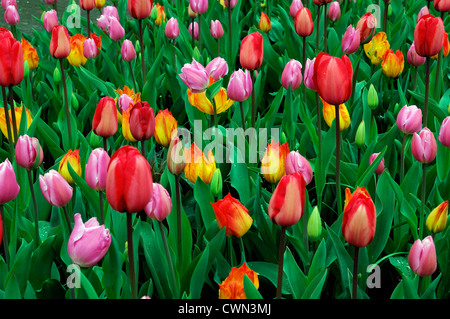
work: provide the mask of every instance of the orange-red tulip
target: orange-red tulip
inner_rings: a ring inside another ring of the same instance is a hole
[[[286,174],[285,167],[285,160],[289,153],[289,147],[288,143],[280,144],[280,142],[276,142],[272,141],[268,146],[265,152],[261,162],[261,172],[264,178],[268,181],[272,183],[276,183]]]
[[[240,50],[240,63],[243,68],[250,71],[258,69],[261,65],[263,61],[264,52],[263,39],[262,34],[255,32],[248,35],[242,40]]]
[[[219,285],[219,299],[247,299],[245,294],[243,282],[244,280],[244,275],[247,275],[257,289],[259,288],[259,281],[257,273],[252,270],[244,263],[239,268],[235,267],[232,267],[231,271],[227,278]]]

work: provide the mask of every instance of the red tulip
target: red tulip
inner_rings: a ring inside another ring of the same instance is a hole
[[[250,228],[253,222],[253,220],[248,213],[248,209],[238,201],[229,194],[220,200],[215,203],[211,203],[213,207],[217,222],[220,229],[224,227],[226,228],[226,236],[230,237],[235,236],[239,238],[246,234]]]
[[[263,45],[263,38],[261,34],[257,32],[248,35],[242,40],[240,50],[240,63],[243,68],[251,71],[258,69],[261,65],[263,61],[264,50]]]
[[[118,149],[112,156],[107,170],[106,191],[106,196],[108,201],[113,209],[119,212],[126,212],[130,213],[137,212],[144,210],[149,201],[151,200],[153,188],[153,184],[151,168],[149,163],[141,154],[137,148],[127,145]]]
[[[51,56],[57,59],[63,59],[68,57],[70,53],[71,49],[70,40],[69,36],[68,31],[63,25],[58,25],[53,27],[52,31],[52,35],[50,45],[50,52]]]
[[[81,9],[89,11],[94,9],[95,7],[95,0],[80,0],[80,5]]]
[[[303,37],[310,36],[314,30],[314,26],[310,10],[308,8],[304,7],[297,11],[297,14],[295,15],[294,22],[295,30],[298,35]]]
[[[434,8],[438,11],[442,12],[446,12],[450,11],[450,0],[434,0]]]
[[[313,79],[315,88],[324,101],[332,105],[339,105],[345,103],[350,97],[352,93],[352,88],[353,68],[350,59],[345,55],[340,58],[334,57],[322,52],[316,58],[314,65],[314,72]]]
[[[103,97],[99,102],[96,109],[93,119],[92,127],[95,134],[102,137],[108,137],[112,136],[117,132],[118,128],[118,124],[116,103],[114,99],[110,97]]]
[[[149,106],[148,102],[137,102],[134,106],[131,111],[129,123],[130,127],[130,131],[133,137],[138,141],[150,139],[153,135],[155,128],[155,117],[153,109]]]
[[[153,5],[153,0],[128,0],[127,3],[127,7],[130,14],[133,18],[138,19],[144,19],[148,17],[151,13]]]
[[[421,17],[418,21],[415,28],[414,35],[414,39],[415,49],[418,55],[425,57],[429,57],[433,56],[437,54],[442,50],[444,41],[445,31],[443,23],[441,18],[429,14]]]
[[[373,37],[375,35],[377,23],[375,16],[371,15],[373,14],[369,12],[365,14],[364,14],[358,22],[356,28],[360,30],[360,44],[364,44],[370,41]]]
[[[24,68],[23,51],[21,43],[12,37],[10,31],[6,32],[1,32],[0,35],[0,85],[6,87],[11,85],[15,85],[19,84],[22,80],[24,75]]]

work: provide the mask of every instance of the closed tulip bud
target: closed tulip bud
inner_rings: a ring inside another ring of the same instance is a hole
[[[343,36],[342,41],[341,48],[344,54],[348,54],[347,55],[355,53],[359,48],[360,46],[360,31],[361,30],[353,28],[350,24]]]
[[[427,218],[426,223],[428,230],[434,234],[444,231],[446,227],[448,215],[448,209],[449,201],[444,201],[439,205],[431,211]]]
[[[102,9],[105,5],[105,0],[95,0],[95,8],[100,9]]]
[[[25,168],[29,170],[36,168],[40,166],[43,160],[44,156],[43,150],[40,144],[38,139],[34,137],[30,137],[27,135],[21,135],[18,139],[15,148],[15,155],[16,161],[18,165]]]
[[[314,25],[312,19],[311,13],[309,9],[305,7],[304,7],[300,9],[299,9],[294,19],[294,24],[295,30],[298,35],[302,37],[306,37],[311,35],[314,29]]]
[[[199,177],[205,184],[209,184],[211,181],[214,173],[216,169],[216,163],[211,148],[206,155],[202,152],[194,142],[190,147],[185,149],[185,160],[186,164],[184,172],[186,178],[193,183],[197,183],[196,182]]]
[[[111,137],[117,132],[118,128],[117,111],[116,104],[114,99],[110,97],[104,97],[100,99],[100,100],[95,111],[92,124],[92,128],[94,133],[99,136],[106,137]]]
[[[67,28],[62,25],[58,25],[53,27],[52,31],[52,35],[50,43],[50,52],[51,56],[57,59],[63,59],[68,57],[71,51],[71,44]]]
[[[325,101],[321,99],[323,103],[323,117],[328,126],[331,127],[332,124],[336,117],[336,106],[329,104]],[[346,129],[350,126],[351,122],[351,119],[347,108],[344,104],[340,104],[339,107],[339,118],[340,130],[342,131]]]
[[[89,11],[94,9],[95,7],[95,0],[80,0],[80,5],[81,9]]]
[[[226,7],[231,6],[229,7],[234,8],[236,5],[238,1],[239,0],[229,0],[231,1],[224,0],[224,3]]]
[[[352,194],[348,188],[346,189],[345,196],[345,203],[342,224],[342,232],[346,241],[351,245],[361,248],[367,246],[374,238],[376,226],[376,211],[375,206],[367,190],[363,187],[357,187],[356,191]]]
[[[257,290],[259,287],[259,281],[257,273],[249,268],[245,262],[239,267],[232,267],[230,272],[228,276],[219,286],[219,299],[247,299],[244,288],[244,274],[248,277]]]
[[[231,100],[240,102],[244,101],[248,99],[252,93],[253,89],[253,83],[249,72],[246,69],[245,72],[241,69],[240,69],[233,72],[229,80],[227,90],[227,95]]]
[[[17,182],[15,172],[11,163],[8,159],[4,159],[6,160],[0,164],[0,205],[6,204],[8,202],[16,198],[20,190],[20,186]]]
[[[271,29],[271,22],[269,17],[263,12],[262,11],[258,25],[259,30],[260,30],[266,33],[270,31]]]
[[[379,102],[378,98],[378,94],[373,84],[371,84],[368,91],[368,106],[369,106],[371,110],[375,110],[378,106]]]
[[[422,127],[422,110],[415,105],[408,106],[404,105],[400,110],[397,116],[396,123],[399,130],[405,134],[412,134],[420,131]]]
[[[197,13],[193,11],[190,5],[188,7],[188,14],[191,19],[195,19],[198,15]]]
[[[281,143],[272,141],[267,147],[265,151],[264,155],[261,161],[261,172],[263,176],[268,182],[273,183],[277,183],[286,174],[285,165],[286,159],[289,153],[289,147],[288,143],[279,144]]]
[[[224,31],[221,22],[218,20],[211,20],[210,28],[210,32],[213,38],[218,39],[219,39],[224,35]]]
[[[125,31],[121,24],[120,23],[116,18],[112,17],[111,17],[108,24],[107,28],[109,37],[114,41],[119,41],[124,37]]]
[[[443,47],[445,31],[443,23],[441,18],[429,14],[421,17],[418,21],[415,28],[414,35],[414,42],[416,51],[418,55],[425,57],[431,57],[437,54],[441,51]]]
[[[171,140],[168,150],[167,155],[167,167],[170,173],[174,175],[180,175],[184,171],[186,164],[183,144],[182,143],[178,136],[174,136]]]
[[[261,65],[263,61],[264,51],[263,42],[263,38],[261,34],[257,32],[255,32],[248,35],[242,40],[240,48],[240,63],[243,68],[250,71],[258,69]]]
[[[322,226],[321,219],[317,206],[315,206],[308,220],[307,225],[307,233],[309,238],[312,242],[317,241],[320,236],[322,232]]]
[[[128,11],[133,18],[136,19],[144,19],[150,16],[153,4],[153,0],[129,0],[128,2],[127,0],[127,5]]]
[[[359,148],[365,144],[365,126],[364,121],[361,121],[360,125],[358,127],[355,138],[355,142]]]
[[[89,38],[84,41],[83,48],[83,54],[87,59],[91,59],[97,57],[99,53],[99,51],[96,44],[94,39],[93,38]]]
[[[385,168],[384,162],[384,158],[382,158],[381,161],[375,171],[375,174],[379,175],[382,174]],[[379,155],[381,153],[374,153],[370,156],[369,161],[369,165],[371,165],[376,159]]]
[[[408,262],[410,267],[413,272],[421,277],[427,277],[432,275],[436,271],[437,265],[437,261],[435,244],[432,236],[428,236],[422,240],[418,239],[416,240],[410,249],[408,257]]]
[[[16,25],[20,22],[20,18],[19,14],[17,10],[17,7],[13,5],[9,5],[6,9],[4,14],[4,18],[5,22],[9,25]]]
[[[6,87],[19,84],[23,80],[24,74],[24,64],[23,51],[21,43],[13,38],[9,31],[1,33],[0,40],[1,53],[0,62],[1,67],[0,70],[0,85]]]
[[[360,30],[360,43],[364,44],[368,42],[372,39],[375,34],[377,25],[377,21],[375,17],[372,13],[368,12],[364,14],[358,22],[356,28]]]
[[[218,196],[222,194],[222,190],[223,184],[222,175],[220,169],[216,168],[215,172],[214,172],[210,186],[211,194],[212,192],[213,196]]]
[[[165,147],[169,146],[169,144],[173,135],[176,135],[177,129],[177,122],[168,109],[160,110],[155,118],[155,127],[154,136],[157,143]]]
[[[53,74],[53,80],[55,84],[57,84],[61,82],[61,73],[58,67],[55,67]]]
[[[136,57],[136,52],[134,46],[130,40],[127,39],[123,41],[121,48],[121,56],[124,61],[129,62],[135,59]]]
[[[180,32],[178,22],[176,18],[173,17],[169,19],[165,27],[165,35],[170,39],[176,39],[179,35]]]
[[[150,139],[153,135],[155,128],[155,118],[153,109],[149,106],[148,102],[142,102],[140,101],[135,104],[131,111],[129,123],[130,127],[130,131],[134,138],[138,141],[146,140]]]
[[[198,62],[194,58],[191,64],[187,63],[182,67],[180,77],[187,87],[194,93],[200,93],[205,91],[209,85],[209,76],[208,72],[205,67]]]
[[[449,148],[450,148],[450,115],[443,120],[443,121],[441,125],[438,138],[441,144],[446,147]]]
[[[74,150],[75,151],[69,150],[69,151],[62,159],[59,165],[58,171],[64,179],[66,179],[69,184],[74,183],[74,181],[69,171],[68,165],[70,165],[77,175],[81,176],[82,171],[80,162],[81,160],[79,155],[79,151],[78,149]]]
[[[202,14],[206,12],[208,9],[208,0],[190,0],[190,7],[192,10],[194,12],[198,14]]]
[[[226,230],[225,235],[229,237],[234,236],[239,238],[246,234],[250,228],[253,222],[253,220],[248,213],[248,209],[238,201],[229,194],[222,199],[215,203],[211,203],[216,217],[217,223],[221,230],[224,226]]]
[[[316,58],[314,65],[314,70],[313,81],[319,95],[323,100],[332,105],[339,105],[345,103],[350,97],[352,93],[353,68],[350,59],[345,55],[340,58],[334,57],[322,52]]]
[[[340,19],[341,15],[341,11],[339,2],[338,1],[334,1],[332,2],[331,3],[328,12],[328,17],[330,20],[334,22]]]
[[[397,78],[403,72],[404,66],[404,57],[402,51],[398,50],[394,53],[392,49],[389,49],[386,53],[381,64],[382,69],[384,74],[389,77],[392,78]]]
[[[305,182],[300,172],[295,172],[297,173],[283,176],[279,182],[269,202],[268,211],[269,217],[272,222],[281,226],[291,226],[297,223],[304,214],[305,196]]]
[[[93,267],[106,255],[111,243],[111,235],[108,229],[105,228],[105,225],[100,225],[96,217],[93,217],[83,224],[81,214],[78,213],[74,215],[74,227],[68,241],[67,251],[73,263],[78,265],[81,267]]]
[[[198,23],[195,21],[194,21],[189,24],[188,31],[191,36],[192,39],[192,37],[196,40],[198,40],[199,32]]]
[[[47,201],[50,205],[58,207],[62,207],[69,203],[72,197],[73,192],[73,188],[69,184],[56,170],[51,169],[48,173],[39,176],[40,187],[42,194]]]
[[[434,0],[434,7],[437,11],[442,12],[446,12],[450,11],[450,1],[448,0]]]
[[[302,82],[303,77],[302,76],[302,66],[300,62],[294,59],[291,59],[286,65],[282,73],[281,78],[281,83],[284,88],[287,89],[290,87],[291,90],[295,90],[299,87]]]
[[[416,53],[414,42],[410,47],[407,53],[407,62],[412,65],[416,67],[417,67],[425,63],[426,62],[426,58],[421,56]]]
[[[311,182],[313,175],[312,168],[308,160],[304,157],[297,151],[291,151],[287,156],[285,162],[285,170],[287,175],[292,174],[296,172],[301,172],[307,186]]]
[[[226,60],[221,57],[216,57],[207,64],[206,69],[206,70],[210,77],[211,77],[216,81],[220,80],[222,78],[227,75],[228,71],[228,65],[226,61]]]
[[[428,8],[429,7],[425,6],[423,7],[422,7],[418,13],[416,20],[416,23],[422,16],[427,15],[430,13]]]
[[[95,148],[91,153],[85,168],[85,177],[87,185],[91,188],[97,191],[102,191],[106,189],[107,168],[110,162],[110,158],[107,152],[102,148]]]
[[[107,170],[106,193],[107,200],[113,209],[119,212],[135,213],[144,210],[152,196],[153,186],[152,174],[150,164],[141,154],[137,148],[127,145],[118,149],[113,155]]]
[[[292,18],[296,18],[295,17],[298,11],[302,8],[303,8],[303,5],[301,0],[292,0],[290,7],[289,13]]]
[[[307,59],[304,74],[304,84],[307,88],[311,90],[316,91],[313,78],[314,72],[314,70],[315,58],[312,60],[311,61],[308,57]]]
[[[429,163],[433,161],[436,157],[437,151],[437,143],[435,138],[432,132],[425,126],[419,133],[420,134],[414,133],[413,138],[411,144],[411,150],[414,158],[421,163]]]
[[[56,10],[52,9],[52,10],[45,12],[43,22],[44,29],[48,32],[52,32],[53,27],[59,24]]]
[[[172,203],[171,198],[168,192],[162,185],[157,183],[153,183],[153,189],[152,196],[150,200],[146,206],[144,210],[148,217],[155,220],[162,221],[167,218],[172,210]]]

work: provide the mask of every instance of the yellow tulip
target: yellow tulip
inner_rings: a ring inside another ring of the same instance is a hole
[[[384,56],[382,64],[381,64],[383,72],[385,75],[391,78],[396,78],[403,72],[404,66],[404,57],[402,51],[398,50],[394,53],[392,49],[389,49]]]
[[[187,179],[193,183],[195,183],[198,177],[205,183],[208,184],[211,182],[213,176],[216,169],[216,163],[211,148],[208,153],[207,156],[202,152],[194,142],[189,148],[185,149],[186,166],[184,172]]]
[[[371,60],[371,64],[378,65],[383,61],[383,57],[390,48],[390,45],[387,39],[387,36],[385,32],[381,32],[373,37],[371,41],[364,45],[364,50],[367,56]]]
[[[4,107],[0,108],[0,129],[5,137],[9,139],[6,122],[5,112]],[[16,124],[17,130],[18,130],[20,126],[22,113],[24,106],[19,106],[21,107],[16,107],[14,108],[15,112]],[[31,114],[30,114],[29,110],[25,107],[27,121],[27,130],[31,124],[32,120]],[[12,116],[11,109],[8,110],[11,128],[13,127],[12,124]],[[14,135],[12,139],[14,143]]]
[[[84,42],[86,39],[84,35],[80,34],[77,34],[71,37],[70,38],[70,42],[71,50],[69,55],[67,58],[70,64],[76,67],[82,65],[84,66],[87,61],[87,58],[83,55]]]
[[[447,221],[448,215],[448,209],[449,201],[445,201],[442,203],[431,211],[431,212],[428,216],[426,221],[426,225],[430,232],[434,233],[435,234],[441,232],[445,229]]]
[[[327,125],[331,127],[332,123],[336,116],[336,110],[334,105],[331,105],[326,102],[322,99],[321,99],[323,103],[323,115],[324,119],[327,124]],[[340,122],[340,130],[342,131],[346,129],[350,126],[351,120],[350,116],[346,107],[344,103],[339,106]]]
[[[73,183],[74,181],[68,169],[68,163],[69,163],[74,171],[80,176],[81,176],[82,170],[80,161],[79,150],[77,149],[73,151],[71,150],[70,149],[62,159],[59,165],[58,171],[65,180],[69,183]]]

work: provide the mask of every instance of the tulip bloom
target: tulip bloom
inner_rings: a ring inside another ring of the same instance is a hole
[[[172,135],[176,135],[177,129],[177,122],[168,109],[163,110],[159,110],[159,111],[155,118],[155,127],[154,136],[157,143],[165,147],[169,145]]]
[[[353,28],[350,24],[343,36],[342,41],[341,48],[345,55],[346,54],[350,54],[354,53],[359,49],[360,45],[360,31],[361,30]]]
[[[208,9],[208,0],[190,0],[189,3],[190,3],[190,7],[194,13],[201,14],[205,13]]]
[[[427,277],[432,275],[435,271],[437,267],[437,263],[436,250],[434,242],[432,236],[428,236],[422,240],[417,239],[412,246],[409,252],[408,258],[408,262],[411,269],[414,273],[422,277]]]
[[[12,165],[9,159],[5,159],[5,161],[0,164],[0,205],[6,204],[8,202],[16,198],[20,190],[20,186],[18,184],[16,179],[16,175]]]
[[[214,107],[211,102],[206,95],[206,92],[198,93],[192,93],[188,88],[187,93],[190,104],[194,106],[202,112],[210,115],[214,115]],[[226,90],[222,87],[219,91],[214,97],[214,101],[216,108],[215,112],[218,114],[222,113],[230,108],[234,103],[234,101],[228,98]],[[211,82],[214,83],[214,81]]]
[[[253,222],[253,220],[248,213],[248,209],[238,201],[229,194],[222,199],[215,203],[211,203],[215,214],[219,229],[225,227],[226,231],[225,235],[229,237],[234,236],[239,238],[246,234],[250,228]]]
[[[376,211],[375,206],[367,190],[363,187],[357,187],[356,191],[352,194],[349,188],[346,188],[345,197],[345,203],[342,224],[342,232],[346,241],[351,245],[361,248],[367,246],[374,238],[376,226]]]
[[[295,172],[295,173],[283,176],[272,195],[269,203],[268,210],[269,217],[272,222],[281,226],[291,226],[297,223],[303,215],[305,202],[305,182],[301,172]]]
[[[131,213],[138,212],[145,209],[152,196],[153,186],[152,174],[150,165],[146,159],[142,156],[138,149],[127,145],[118,149],[112,156],[107,170],[106,195],[108,201],[113,209],[119,212],[126,212]]]
[[[56,10],[53,9],[46,12],[45,11],[43,22],[44,29],[48,32],[52,32],[53,27],[59,24]]]
[[[380,163],[376,169],[375,172],[375,174],[379,175],[382,174],[385,168],[384,162],[384,158],[383,157]],[[374,153],[370,156],[369,161],[369,165],[371,165],[376,159],[380,153]]]
[[[135,102],[134,102],[133,98],[126,94],[121,94],[118,100],[118,105],[120,112],[125,112],[131,105],[131,107],[134,106]],[[136,103],[139,102],[138,100]]]
[[[448,208],[449,202],[448,200],[443,202],[431,211],[427,218],[426,223],[426,225],[429,231],[435,234],[441,232],[446,229],[445,228],[447,223],[448,213]]]
[[[95,7],[96,9],[100,9],[104,7],[106,1],[104,0],[95,0]]]
[[[423,6],[419,11],[416,19],[416,23],[422,16],[427,15],[430,13],[428,7],[426,6]]]
[[[110,247],[111,241],[111,235],[108,229],[105,228],[105,225],[100,225],[96,217],[91,218],[85,223],[82,222],[81,214],[78,213],[74,215],[74,227],[68,241],[67,251],[73,263],[77,264],[82,267],[92,267],[98,263],[104,256]]]
[[[139,141],[146,140],[150,139],[153,135],[155,128],[155,118],[153,109],[149,106],[148,102],[137,102],[132,108],[130,115],[129,126],[130,124],[130,131],[134,138]]]
[[[222,37],[224,33],[224,31],[221,22],[218,20],[211,20],[210,28],[210,32],[213,38],[218,39]]]
[[[439,134],[438,138],[441,144],[446,147],[449,148],[450,148],[450,115],[443,120],[443,121],[441,125]]]
[[[315,59],[311,60],[308,58],[307,57],[306,64],[304,74],[304,84],[307,88],[311,90],[316,91],[313,78],[314,73],[314,69]]]
[[[281,78],[281,83],[284,88],[287,89],[290,87],[291,90],[295,90],[299,87],[302,82],[302,66],[300,62],[294,59],[291,59],[286,65],[282,73]]]
[[[18,165],[27,169],[30,170],[39,166],[40,166],[43,160],[44,156],[43,150],[40,144],[38,139],[34,137],[30,137],[27,135],[21,135],[18,139],[16,144],[15,151],[15,155],[16,161]]]
[[[180,175],[184,170],[186,165],[183,144],[178,136],[174,136],[171,140],[168,150],[167,155],[167,167],[170,173],[174,175]]]
[[[292,174],[296,172],[301,172],[307,186],[311,182],[313,175],[312,168],[308,160],[304,157],[297,151],[291,151],[287,156],[285,162],[285,170],[287,175]]]
[[[127,2],[127,7],[128,11],[133,18],[136,19],[140,19],[138,20],[144,19],[150,16],[152,10],[153,4],[153,0],[130,0],[128,1]]]
[[[70,64],[76,67],[83,65],[87,62],[87,58],[85,57],[83,53],[84,45],[86,38],[83,34],[77,34],[69,38],[70,44],[70,53],[68,57],[67,58]]]
[[[97,191],[101,191],[106,189],[107,168],[110,162],[110,158],[107,152],[102,148],[95,148],[91,153],[85,168],[85,177],[87,185],[91,188]]]
[[[450,1],[448,0],[434,0],[434,8],[438,11],[442,12],[446,12],[450,11]]]
[[[196,183],[197,178],[200,178],[205,184],[209,184],[211,181],[214,173],[216,169],[216,163],[211,148],[206,155],[202,152],[194,142],[189,148],[185,148],[185,159],[186,165],[184,171],[186,178],[193,183]]]
[[[165,7],[158,4],[160,3],[157,3],[156,6],[156,16],[155,23],[157,26],[161,26],[164,21],[165,23],[166,16],[164,8]]]
[[[234,71],[230,77],[228,84],[227,91],[228,96],[231,100],[240,102],[244,101],[248,99],[252,93],[253,89],[253,83],[249,72],[246,69],[245,72],[241,69]]]
[[[180,32],[177,19],[176,19],[173,17],[169,19],[165,27],[165,35],[170,39],[176,39],[179,35]]]
[[[80,0],[80,5],[81,9],[88,11],[93,10],[95,7],[95,0]]]
[[[434,160],[436,156],[437,152],[437,145],[436,140],[432,132],[425,126],[419,133],[420,134],[414,133],[413,138],[411,144],[411,150],[414,158],[418,161],[422,163],[428,163]]]
[[[68,57],[70,53],[71,49],[71,42],[68,33],[68,31],[64,25],[58,25],[53,27],[52,31],[52,35],[50,45],[50,52],[51,56],[57,59],[63,59]]]
[[[332,124],[336,117],[336,106],[334,105],[329,104],[321,98],[321,99],[323,103],[323,117],[328,126],[331,127]],[[350,126],[351,122],[351,119],[347,108],[344,104],[340,104],[339,107],[339,118],[340,130],[342,131],[346,129]]]
[[[83,54],[87,59],[91,59],[97,57],[100,52],[99,51],[96,44],[94,39],[93,38],[89,38],[88,40],[87,38],[83,45]]]
[[[155,220],[162,221],[167,218],[170,213],[172,209],[172,203],[171,198],[168,192],[162,185],[157,183],[153,183],[153,191],[151,199],[146,206],[145,211],[148,217]]]
[[[276,142],[272,141],[267,147],[261,162],[261,172],[264,178],[268,181],[272,183],[276,183],[286,174],[285,167],[285,160],[289,153],[289,147],[288,143],[280,144],[280,142]]]
[[[364,45],[364,49],[366,56],[370,59],[371,63],[375,65],[379,65],[383,60],[386,54],[390,48],[390,44],[388,40],[387,41],[387,36],[385,32],[380,32],[375,36],[373,37],[371,41]]]
[[[389,49],[386,53],[381,64],[382,69],[384,74],[389,77],[392,78],[396,78],[403,72],[404,66],[404,57],[402,51],[398,50],[394,53],[392,49]]]
[[[269,17],[263,12],[261,12],[260,20],[259,21],[258,26],[259,30],[260,30],[266,33],[270,31],[271,29],[271,22]]]
[[[196,40],[198,40],[199,34],[199,30],[198,23],[195,21],[194,21],[189,24],[188,31],[191,36],[192,39],[192,37]]]
[[[69,150],[64,156],[60,162],[58,172],[66,179],[68,183],[74,183],[74,181],[69,171],[68,166],[70,164],[73,170],[80,176],[82,171],[80,162],[81,160],[79,155],[79,151],[78,149],[74,150],[75,151]]]
[[[372,13],[368,12],[361,17],[361,18],[358,22],[356,28],[360,30],[360,37],[361,35],[360,43],[364,44],[370,41],[373,37],[376,31],[377,21],[375,17]]]
[[[118,19],[111,17],[109,20],[107,27],[107,32],[112,41],[119,41],[124,37],[125,31],[125,30],[120,23]]]
[[[418,21],[415,28],[414,34],[414,38],[415,48],[418,55],[425,57],[429,57],[433,56],[437,54],[441,51],[443,47],[445,31],[443,23],[441,18],[429,14],[421,17]]]
[[[205,67],[198,62],[193,59],[192,63],[190,64],[187,63],[182,67],[180,77],[187,87],[194,93],[198,93],[206,91],[206,90],[209,85],[209,76],[208,72]]]
[[[17,25],[20,21],[20,17],[16,6],[12,5],[8,5],[5,11],[4,15],[4,19],[7,24],[12,26],[13,25]]]
[[[133,43],[129,40],[127,39],[123,41],[121,48],[121,56],[124,61],[129,62],[135,59],[137,54],[136,53]]]
[[[402,107],[397,116],[396,123],[399,130],[406,134],[412,134],[420,131],[422,127],[422,110],[415,105],[408,106],[406,105]]]
[[[16,0],[1,0],[1,4],[4,10],[6,10],[9,5],[11,5],[17,7],[17,3]]]
[[[261,65],[263,61],[264,52],[263,43],[263,38],[261,34],[257,32],[255,32],[248,35],[242,40],[240,48],[240,63],[243,68],[250,71],[258,69]]]
[[[426,58],[421,56],[416,53],[414,42],[410,47],[407,53],[407,62],[412,65],[416,67],[417,67],[425,63],[426,62]]]
[[[128,109],[122,112],[122,118],[121,122],[122,126],[122,132],[123,136],[127,141],[131,142],[135,142],[137,141],[133,136],[130,129],[130,120],[131,112],[134,106],[135,105],[129,105]]]
[[[341,11],[339,2],[338,1],[334,1],[332,2],[331,3],[328,12],[328,17],[330,20],[334,22],[340,19],[341,15]]]
[[[316,58],[314,65],[314,70],[313,81],[319,95],[326,102],[333,105],[339,105],[345,103],[350,98],[352,91],[353,68],[350,59],[344,54],[340,60],[340,58],[334,57],[322,52]]]
[[[25,108],[27,128],[28,129],[32,122],[32,119],[30,111],[25,107],[24,106],[18,107],[17,105],[14,109],[15,116],[16,120],[16,127],[19,128],[20,126],[22,114]],[[9,136],[7,130],[6,117],[5,110],[2,106],[2,108],[0,108],[0,129],[5,137],[9,139]],[[10,108],[8,111],[10,123],[12,128],[12,111]],[[12,134],[12,142],[14,142],[15,141],[14,134]]]
[[[23,51],[21,43],[13,38],[10,32],[2,32],[0,39],[0,86],[7,87],[11,85],[18,85],[22,81],[24,74],[24,66]]]
[[[205,68],[211,79],[211,76],[215,81],[219,80],[228,74],[228,65],[226,61],[226,60],[221,57],[216,57],[207,64],[206,68]],[[210,82],[209,85],[211,84]]]
[[[73,192],[73,188],[69,184],[56,170],[51,169],[48,173],[39,176],[40,187],[42,194],[49,204],[53,206],[60,207],[64,206],[71,200]]]
[[[301,0],[292,0],[289,11],[289,15],[294,19],[298,11],[302,8],[303,8],[303,5]]]
[[[117,132],[118,128],[118,124],[116,103],[114,99],[110,97],[104,97],[100,99],[94,114],[92,125],[93,132],[97,135],[103,137],[108,137],[112,136]]]
[[[298,35],[302,37],[306,37],[311,35],[314,29],[314,25],[312,19],[311,13],[309,9],[305,7],[304,7],[300,9],[299,9],[294,19],[294,24],[295,30]]]
[[[243,263],[239,268],[233,266],[228,276],[219,286],[219,299],[247,299],[245,294],[244,287],[244,275],[247,275],[257,290],[259,287],[259,281],[257,273],[252,270],[248,267],[246,263]]]
[[[23,53],[23,57],[24,61],[27,61],[28,63],[29,70],[35,69],[38,65],[39,61],[39,57],[35,48],[26,40],[22,38],[21,37],[21,42]]]

